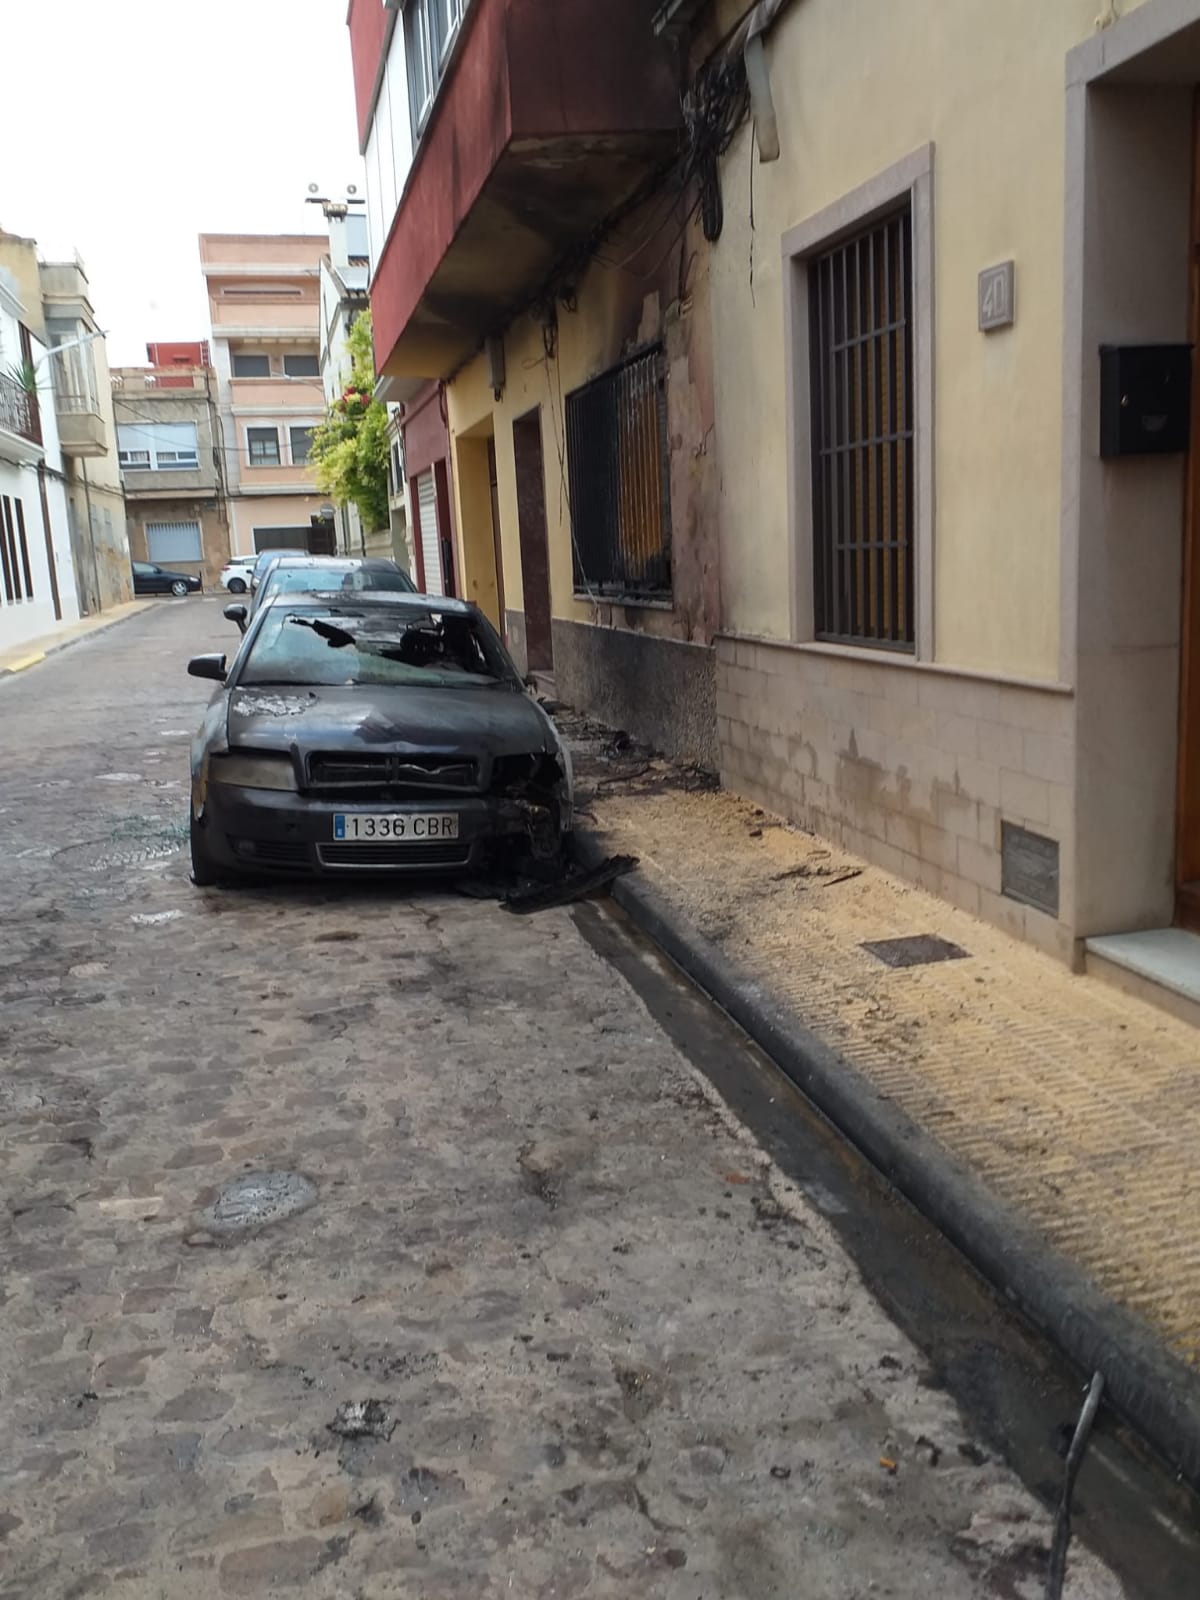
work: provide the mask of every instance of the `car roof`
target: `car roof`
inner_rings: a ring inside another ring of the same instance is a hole
[[[356,610],[364,605],[384,609],[404,609],[420,612],[434,611],[444,614],[473,617],[479,614],[477,607],[472,603],[443,596],[395,591],[362,590],[349,597],[339,590],[323,596],[320,592],[308,592],[297,595],[281,595],[268,597],[261,609],[265,612],[280,608],[299,611],[306,610],[320,611],[352,605]]]
[[[294,557],[283,556],[272,564],[277,567],[285,567],[291,569],[301,569],[356,570],[360,569],[401,570],[396,562],[388,558],[294,556]]]

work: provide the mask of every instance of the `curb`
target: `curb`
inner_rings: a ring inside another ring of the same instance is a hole
[[[0,665],[0,679],[13,676],[44,661],[49,656],[61,652],[92,638],[102,632],[131,620],[152,605],[153,601],[148,601],[119,617],[106,618],[98,622],[92,627],[69,638],[51,641],[36,649],[28,655],[7,666]]]
[[[742,971],[637,873],[616,880],[609,893],[634,922],[756,1042],[817,1108],[953,1245],[1084,1373],[1104,1372],[1107,1400],[1179,1474],[1200,1488],[1200,1376],[1175,1358],[1138,1319],[1104,1295],[1077,1265],[1045,1243],[1043,1237],[884,1096],[849,1062],[821,1040]],[[584,867],[596,866],[608,853],[596,834],[576,831],[577,854]]]

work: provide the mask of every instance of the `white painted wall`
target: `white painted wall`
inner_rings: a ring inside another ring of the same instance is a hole
[[[39,397],[53,561],[59,590],[62,615],[61,622],[54,614],[37,462],[14,462],[0,456],[0,496],[7,496],[16,521],[15,505],[21,503],[32,582],[32,597],[9,602],[4,585],[0,581],[0,651],[7,651],[49,634],[79,619],[79,614],[70,544],[68,516],[53,392],[45,359],[45,348],[36,338],[31,342],[40,385]],[[9,275],[0,276],[0,371],[21,362],[20,327],[26,316]]]

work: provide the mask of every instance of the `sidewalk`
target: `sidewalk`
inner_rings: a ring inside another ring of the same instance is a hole
[[[605,755],[602,730],[566,719],[575,747],[582,819],[610,851],[637,854],[641,870],[617,887],[630,912],[753,1033],[820,1106],[1006,1293],[1018,1299],[1082,1366],[1103,1365],[1117,1404],[1193,1478],[1200,1472],[1200,1039],[1192,1027],[1093,979],[1074,976],[1046,955],[688,773],[629,749]],[[968,958],[891,968],[864,943],[933,934],[965,951]]]
[[[154,600],[142,599],[131,601],[59,628],[53,633],[36,638],[6,651],[0,650],[0,678],[39,664],[47,655],[69,646],[90,635],[124,620],[154,604]]]

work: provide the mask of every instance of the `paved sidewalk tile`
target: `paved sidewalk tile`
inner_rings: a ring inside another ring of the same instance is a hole
[[[613,850],[635,852],[654,887],[748,974],[863,1073],[883,1093],[1093,1277],[1101,1290],[1149,1323],[1181,1359],[1200,1366],[1200,1042],[1193,1027],[1093,979],[1073,975],[1050,957],[727,793],[689,786],[681,775],[628,753],[606,764],[584,740],[577,758],[584,803]],[[863,945],[913,935],[937,935],[968,952],[968,959],[891,968]]]

